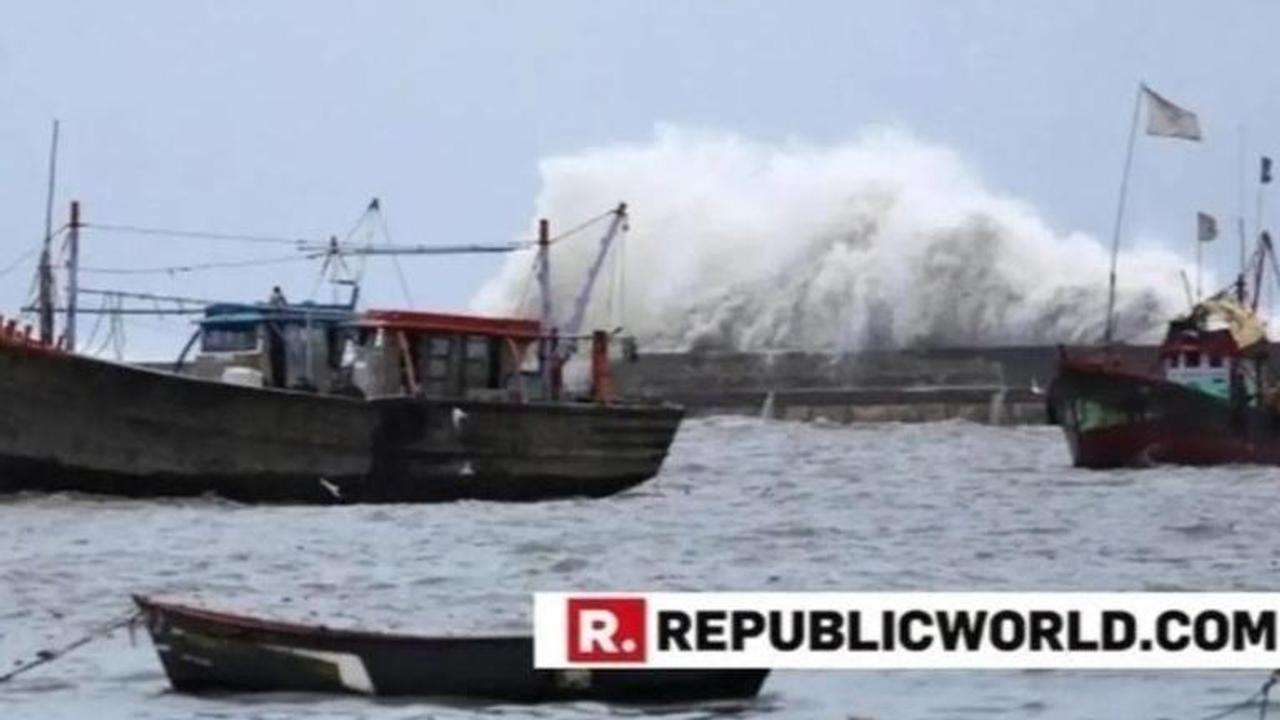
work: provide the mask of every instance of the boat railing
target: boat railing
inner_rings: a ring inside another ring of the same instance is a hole
[[[16,318],[7,319],[0,315],[0,344],[48,352],[61,352],[61,340],[56,343],[45,343],[35,334],[33,326],[29,323],[24,325],[20,328]]]

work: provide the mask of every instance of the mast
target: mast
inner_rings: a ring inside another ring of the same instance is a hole
[[[38,303],[39,317],[39,338],[44,345],[52,344],[54,337],[54,307],[51,250],[53,233],[52,226],[52,215],[55,189],[57,152],[59,133],[59,122],[56,118],[53,122],[48,171],[48,183],[45,219],[45,233],[38,271],[39,287]]]
[[[599,249],[592,265],[588,268],[586,280],[575,302],[572,314],[563,329],[566,336],[575,338],[580,334],[586,311],[602,267],[612,245],[627,221],[627,203],[620,203],[612,212],[613,218],[607,230],[600,240]],[[567,345],[561,356],[565,360],[572,352],[573,345]]]
[[[76,348],[77,307],[79,290],[78,283],[78,274],[80,227],[80,206],[78,201],[72,200],[70,207],[67,271],[68,275],[67,301],[64,328],[64,334],[67,352],[75,353]]]
[[[1251,303],[1251,310],[1256,313],[1259,307],[1263,286],[1262,282],[1264,273],[1265,264],[1272,251],[1272,246],[1270,233],[1264,230],[1259,233],[1259,244],[1257,254],[1257,264],[1254,270],[1254,282],[1253,295]]]
[[[1238,212],[1237,225],[1239,245],[1239,260],[1242,274],[1247,263],[1246,256],[1247,235],[1245,213],[1246,159],[1246,146],[1245,127],[1242,123],[1239,127],[1238,146],[1238,171],[1237,208]]]
[[[540,350],[540,368],[545,393],[550,390],[552,349],[549,347],[552,318],[552,305],[550,283],[549,250],[550,244],[549,221],[544,218],[539,220],[539,226],[537,246],[538,250],[538,268],[537,277],[541,298],[540,321],[540,334],[543,336],[539,344]]]
[[[1256,217],[1259,247],[1258,252],[1258,259],[1259,267],[1256,274],[1253,303],[1255,312],[1260,302],[1264,289],[1262,283],[1264,262],[1272,251],[1270,234],[1264,229],[1263,221],[1264,201],[1264,190],[1271,180],[1271,159],[1266,156],[1261,156],[1259,164],[1259,172],[1256,199]]]
[[[1202,282],[1202,247],[1204,242],[1197,233],[1195,240],[1195,260],[1196,264],[1195,281],[1195,290],[1194,301],[1190,304],[1193,306],[1198,302],[1201,296]],[[1183,273],[1183,278],[1185,283],[1185,273]]]
[[[1145,87],[1140,84],[1136,92],[1119,194],[1119,198],[1113,231],[1111,254],[1104,344],[1109,346],[1112,342],[1115,329],[1114,324],[1114,311],[1116,295],[1117,262],[1128,184],[1131,169],[1142,97]]]

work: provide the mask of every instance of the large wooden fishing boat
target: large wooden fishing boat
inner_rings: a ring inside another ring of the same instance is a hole
[[[169,681],[178,692],[304,692],[451,698],[526,703],[562,701],[586,701],[652,704],[752,698],[758,694],[769,670],[663,670],[641,669],[576,670],[538,670],[533,667],[533,640],[527,636],[454,637],[419,637],[291,624],[204,610],[135,596]]]
[[[278,292],[269,303],[208,305],[191,343],[176,368],[154,369],[77,354],[53,339],[51,311],[45,306],[39,335],[0,320],[0,491],[71,490],[130,496],[216,494],[242,501],[299,502],[435,502],[467,498],[521,501],[614,494],[657,474],[682,418],[682,408],[669,404],[628,402],[614,396],[609,367],[610,336],[602,331],[578,336],[582,312],[560,327],[541,320],[402,311],[356,311],[351,305],[288,304]],[[560,379],[577,339],[590,339],[590,388],[574,394]],[[610,234],[621,224],[625,208],[618,208]],[[545,268],[546,224],[539,245]]]

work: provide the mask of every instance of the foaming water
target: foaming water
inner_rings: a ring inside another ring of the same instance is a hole
[[[624,245],[607,266],[591,308],[589,327],[624,327],[653,346],[740,349],[790,348],[815,349],[1079,342],[1095,342],[1103,333],[1109,253],[1093,236],[1052,230],[1031,206],[989,189],[951,150],[887,129],[871,130],[851,142],[829,146],[759,143],[734,135],[664,126],[646,143],[600,147],[543,161],[536,214],[567,224],[596,214],[622,200],[629,202],[633,220]],[[1166,251],[1134,250],[1122,254],[1118,305],[1120,336],[1147,337],[1185,305],[1178,274],[1190,265]],[[598,246],[594,230],[556,244],[552,252],[553,297],[560,323],[565,320]],[[516,254],[474,301],[484,311],[537,313],[537,295],[530,280],[531,253]]]
[[[109,500],[70,495],[9,497],[0,502],[0,665],[28,657],[127,611],[129,592],[153,593],[283,618],[376,629],[455,634],[526,630],[531,591],[540,590],[1274,590],[1280,542],[1267,511],[1280,499],[1280,469],[1240,467],[1094,472],[1071,469],[1062,438],[1051,428],[999,428],[956,422],[916,425],[819,426],[743,418],[687,421],[660,476],[632,492],[609,499],[518,505],[480,503],[320,508],[254,507],[208,499],[156,502]],[[1249,695],[1264,679],[1259,672],[884,672],[780,672],[767,681],[764,698],[739,710],[746,716],[789,718],[1200,717]],[[120,633],[0,687],[0,718],[248,717],[453,718],[497,715],[589,718],[645,715],[642,710],[579,704],[532,708],[483,708],[288,696],[192,699],[171,693],[145,636],[134,646]],[[664,717],[703,717],[730,712],[722,707],[664,711]]]

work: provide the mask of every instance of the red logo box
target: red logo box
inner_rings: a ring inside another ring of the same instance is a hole
[[[569,662],[593,662],[643,663],[646,658],[646,602],[644,598],[569,598],[567,602],[568,658]]]

